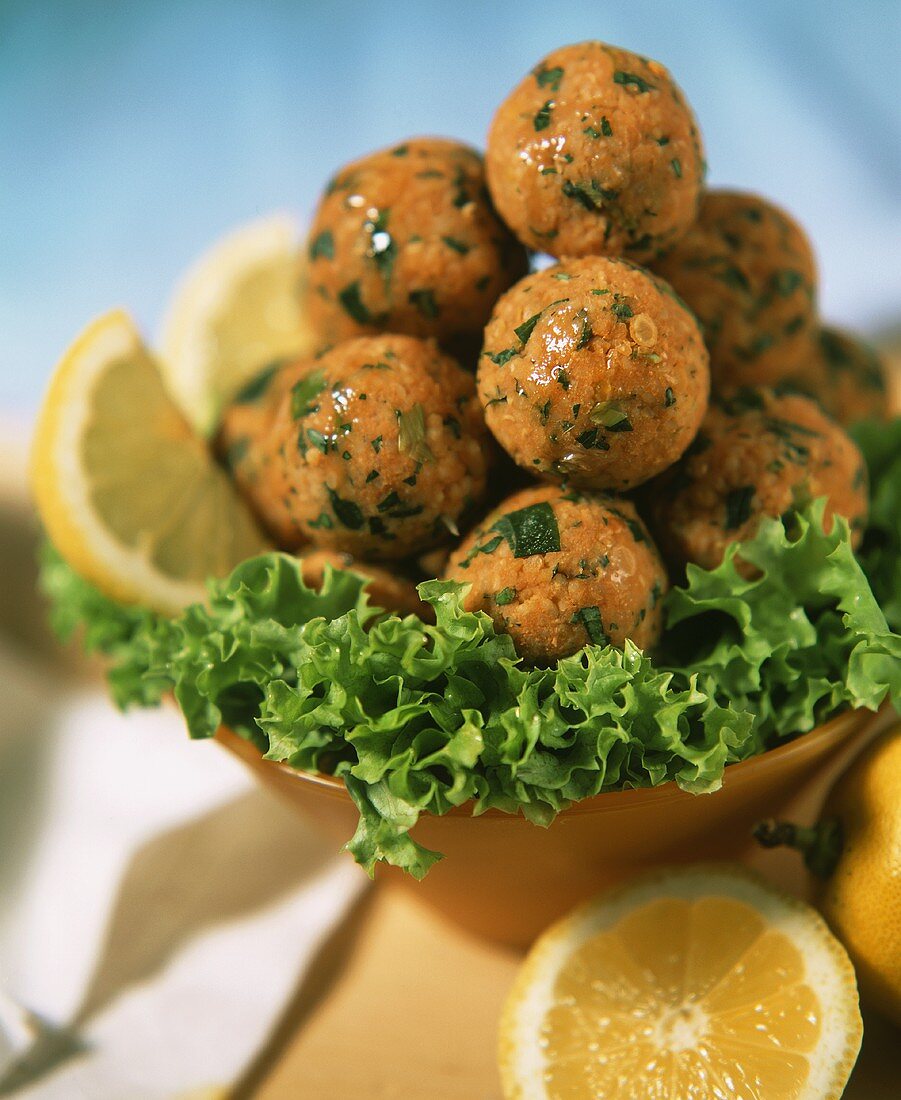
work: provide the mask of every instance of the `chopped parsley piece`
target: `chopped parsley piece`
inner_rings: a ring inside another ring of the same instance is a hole
[[[726,498],[726,517],[725,530],[734,530],[740,527],[747,521],[751,514],[751,506],[755,493],[755,485],[746,485],[740,488],[730,491]]]
[[[298,420],[318,410],[320,406],[315,402],[315,398],[322,392],[326,384],[323,370],[315,370],[294,385],[291,392],[291,413],[294,420]]]
[[[568,391],[571,383],[567,372],[565,368],[558,368],[553,375],[558,384],[560,384],[564,391]]]
[[[804,281],[801,273],[796,270],[790,269],[784,269],[779,271],[772,276],[771,283],[775,291],[782,297],[789,297],[798,287],[802,286]]]
[[[564,181],[561,192],[567,197],[575,200],[586,209],[593,212],[602,210],[605,204],[615,201],[619,196],[619,190],[604,188],[595,178],[588,183],[575,183],[569,180]]]
[[[496,353],[485,352],[489,359],[497,365],[504,365],[518,353],[519,349],[511,347]]]
[[[541,554],[560,551],[560,541],[559,530],[554,512],[549,503],[541,502],[507,514],[499,519],[492,527],[507,541],[515,558],[523,558]]]
[[[564,68],[557,66],[549,69],[542,67],[534,72],[537,84],[540,88],[549,87],[551,91],[555,92],[559,90],[560,83],[564,75]]]
[[[602,116],[600,127],[596,127],[592,125],[586,127],[582,130],[586,135],[594,139],[612,136],[613,131],[609,121],[606,116]]]
[[[664,407],[669,408],[675,405],[677,400],[672,388],[667,387],[665,391],[664,400]]]
[[[498,386],[494,397],[487,399],[484,405],[486,409],[494,405],[499,404],[507,403],[507,396],[503,394]]]
[[[604,646],[609,641],[603,628],[600,611],[597,606],[586,606],[576,611],[570,619],[571,624],[581,623],[585,629],[591,643]]]
[[[632,425],[626,412],[616,403],[608,400],[596,403],[590,412],[589,417],[593,424],[605,427],[612,431],[632,431]]]
[[[367,484],[372,482],[380,477],[380,473],[377,469],[372,469],[367,476],[365,480]]]
[[[515,587],[507,587],[495,593],[494,601],[497,606],[505,606],[510,604],[514,599],[517,591]]]
[[[621,301],[614,301],[610,308],[611,312],[621,321],[627,320],[633,316],[633,311],[631,307],[627,302]]]
[[[578,315],[581,321],[581,330],[576,345],[576,350],[582,349],[588,345],[592,339],[594,335],[592,326],[586,310],[579,310]]]
[[[319,528],[326,529],[332,529],[334,525],[331,517],[326,512],[322,512],[315,521],[308,521],[308,526],[315,529]]]
[[[332,489],[326,486],[334,513],[340,522],[346,527],[353,530],[358,530],[362,528],[365,522],[363,512],[355,502],[343,499]]]
[[[514,331],[521,344],[525,345],[528,341],[534,329],[541,317],[543,311],[540,311],[533,315],[521,324],[515,327]]]
[[[329,438],[322,433],[313,429],[309,429],[306,433],[310,443],[324,454],[328,454],[329,444]]]
[[[371,440],[371,445],[373,449],[376,453],[380,453],[383,437],[380,435]]]
[[[620,70],[616,70],[613,76],[614,83],[626,87],[635,87],[638,94],[642,94],[654,89],[655,87],[636,74]]]
[[[405,144],[396,147],[392,151],[392,155],[396,157],[400,157],[405,156],[409,153],[409,146]]]
[[[601,431],[597,428],[593,428],[582,432],[576,438],[578,443],[584,448],[605,451],[609,450],[609,443]]]
[[[658,146],[663,147],[669,144],[670,139],[669,136],[663,136],[656,139]]]
[[[439,308],[434,297],[434,291],[430,289],[420,289],[410,292],[408,297],[411,304],[415,305],[419,312],[425,317],[429,319],[435,319],[439,314]]]
[[[673,158],[670,163],[674,174],[676,178],[682,178],[682,169],[680,160],[677,158]]]
[[[644,543],[648,541],[645,530],[640,523],[630,517],[620,514],[620,518],[622,518],[631,534],[633,539],[637,544]]]
[[[750,291],[750,284],[745,274],[738,268],[731,264],[726,266],[720,271],[714,273],[714,277],[732,288],[748,292]]]
[[[547,100],[535,115],[533,121],[535,131],[541,131],[547,128],[550,122],[551,111],[554,105],[554,100]]]
[[[308,256],[311,261],[321,258],[334,259],[334,240],[332,232],[327,229],[317,235],[310,243],[308,249]]]
[[[569,301],[568,297],[563,299],[559,299],[551,303],[519,325],[514,328],[515,334],[522,345],[526,344],[531,336],[534,329],[543,313],[557,305],[562,304]]]
[[[461,255],[467,255],[471,249],[468,244],[456,238],[448,236],[443,236],[442,241],[451,249]]]
[[[426,441],[426,432],[424,411],[421,404],[415,403],[409,411],[397,411],[398,427],[398,448],[401,453],[406,454],[417,463],[422,463],[434,460],[434,455]]]
[[[344,287],[338,294],[338,299],[347,314],[360,324],[369,324],[373,322],[373,316],[362,300],[359,280],[357,280]]]

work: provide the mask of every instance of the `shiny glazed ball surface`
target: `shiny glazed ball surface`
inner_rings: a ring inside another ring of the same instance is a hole
[[[519,466],[543,478],[559,480],[584,488],[624,490],[644,482],[676,461],[690,444],[707,409],[709,385],[708,357],[696,322],[663,282],[641,268],[619,259],[592,257],[563,262],[521,280],[498,301],[485,331],[485,343],[478,370],[479,395],[490,430]]]
[[[624,255],[642,263],[676,242],[696,218],[704,167],[700,138],[692,112],[667,70],[660,63],[600,42],[583,42],[553,51],[529,73],[498,108],[489,132],[486,160],[489,189],[502,217],[528,247],[557,256]]]
[[[367,156],[342,168],[330,183],[319,204],[308,239],[309,274],[308,311],[321,344],[330,345],[358,334],[384,331],[449,340],[480,332],[498,295],[526,271],[526,254],[497,216],[488,197],[481,157],[470,147],[444,139],[417,138]]]
[[[660,601],[669,584],[660,556],[631,502],[610,496],[582,494],[553,485],[542,485],[520,491],[507,499],[466,537],[451,557],[445,576],[472,585],[463,602],[468,610],[481,610],[491,616],[497,629],[510,634],[518,652],[529,661],[546,663],[576,652],[588,643],[623,645],[628,637],[642,649],[653,647],[662,632]]]

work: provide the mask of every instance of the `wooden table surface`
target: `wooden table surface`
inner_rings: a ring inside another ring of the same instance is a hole
[[[299,996],[269,1057],[235,1095],[235,1100],[296,1100],[323,1097],[340,1100],[502,1100],[495,1065],[495,1036],[500,1009],[519,962],[518,957],[481,943],[445,924],[401,891],[377,889],[370,894],[329,949],[311,986]],[[864,1048],[844,1100],[897,1100],[901,1061],[897,1052],[901,1033],[876,1017],[866,1016]]]

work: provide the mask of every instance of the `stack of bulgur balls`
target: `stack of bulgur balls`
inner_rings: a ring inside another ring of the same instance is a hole
[[[663,65],[621,49],[590,41],[555,50],[530,72],[499,107],[489,131],[486,157],[453,140],[413,138],[348,164],[327,184],[306,247],[310,314],[321,350],[313,359],[275,365],[253,382],[223,416],[218,445],[243,493],[279,547],[300,553],[307,582],[320,584],[326,564],[353,568],[368,578],[372,601],[393,610],[424,613],[413,583],[435,573],[469,584],[464,606],[486,612],[527,661],[548,664],[591,643],[653,647],[661,635],[661,597],[688,562],[715,568],[729,543],[752,536],[762,515],[776,516],[822,495],[858,537],[868,509],[865,465],[840,423],[884,414],[884,378],[877,358],[853,337],[819,325],[813,252],[802,230],[787,214],[757,195],[705,189],[701,138],[689,105]],[[537,252],[557,262],[535,264]]]

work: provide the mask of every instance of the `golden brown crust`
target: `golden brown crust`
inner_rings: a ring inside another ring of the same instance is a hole
[[[266,441],[269,462],[254,491],[261,509],[278,515],[283,545],[293,546],[308,540],[319,546],[377,559],[398,558],[446,541],[467,509],[476,505],[484,496],[490,445],[471,376],[432,342],[406,336],[388,335],[351,339],[309,364],[280,396]]]
[[[721,561],[728,544],[753,537],[762,516],[780,517],[788,510],[822,496],[829,498],[825,516],[830,527],[833,512],[846,517],[852,526],[852,543],[858,544],[867,514],[867,483],[865,462],[851,439],[809,399],[800,395],[775,396],[770,390],[747,392],[730,401],[713,403],[695,442],[684,459],[647,489],[651,525],[664,552],[677,564],[693,562],[707,569],[715,568]]]
[[[784,211],[755,195],[730,191],[708,191],[703,198],[697,222],[671,251],[651,265],[673,286],[699,319],[710,354],[713,391],[728,394],[743,386],[774,386],[794,374],[815,354],[814,341],[816,318],[816,269],[811,247],[803,231]]]
[[[831,327],[823,327],[817,334],[815,354],[803,364],[797,372],[786,380],[787,386],[813,397],[827,413],[840,424],[849,425],[868,419],[885,420],[891,416],[886,371],[875,349],[849,332]]]
[[[704,170],[701,142],[693,115],[667,70],[657,62],[599,42],[586,42],[556,49],[529,73],[498,108],[489,132],[485,165],[492,197],[502,217],[528,247],[557,256],[624,255],[642,262],[676,242],[695,219]]]
[[[355,335],[385,331],[455,341],[480,331],[497,296],[526,271],[526,254],[497,216],[487,195],[481,156],[466,145],[443,139],[419,138],[368,155],[340,170],[323,195],[309,234],[309,315],[322,343],[331,345]]]
[[[491,432],[521,467],[541,477],[566,481],[584,488],[627,489],[649,479],[677,460],[691,442],[706,411],[709,385],[707,356],[697,324],[662,281],[637,266],[615,258],[593,257],[565,261],[522,280],[498,301],[485,332],[485,344],[478,371],[479,394]]]
[[[609,495],[583,495],[546,484],[515,493],[470,532],[452,556],[445,573],[448,578],[472,585],[463,602],[467,610],[481,610],[491,616],[497,629],[510,634],[519,653],[531,662],[546,663],[576,652],[589,642],[622,646],[629,637],[643,650],[652,647],[659,638],[662,626],[660,601],[669,583],[660,557],[632,503]],[[556,537],[559,550],[528,551],[553,545]]]

